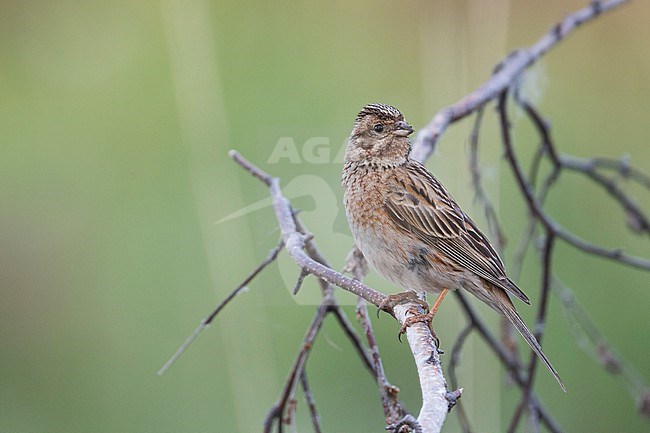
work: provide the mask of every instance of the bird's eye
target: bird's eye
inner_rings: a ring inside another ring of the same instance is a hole
[[[375,126],[374,124],[373,130],[378,133],[379,133],[383,132],[384,128],[385,127],[381,124],[376,124]]]

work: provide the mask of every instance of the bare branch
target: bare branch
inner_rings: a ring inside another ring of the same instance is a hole
[[[630,165],[629,156],[624,156],[619,159],[599,158],[592,158],[588,160],[591,165],[592,163],[595,167],[612,170],[624,178],[629,179],[650,190],[650,176]]]
[[[636,203],[619,187],[615,181],[603,175],[596,170],[595,166],[591,160],[573,157],[566,155],[562,155],[559,160],[560,164],[567,169],[584,174],[603,187],[623,208],[627,214],[630,228],[637,232],[646,232],[650,234],[650,220]]]
[[[602,174],[597,170],[598,165],[595,159],[579,158],[567,155],[559,155],[552,144],[549,125],[532,105],[522,97],[519,87],[516,87],[514,94],[517,104],[522,107],[536,128],[542,138],[542,146],[552,161],[555,175],[559,174],[559,169],[564,168],[580,173],[590,178],[605,189],[626,211],[630,228],[636,232],[650,232],[650,220],[636,203],[618,185],[616,181]],[[610,167],[625,175],[634,174],[641,182],[648,181],[646,185],[650,185],[650,180],[640,171],[630,167],[629,163],[622,160]]]
[[[443,133],[450,124],[467,116],[497,97],[512,85],[522,73],[544,54],[565,38],[579,26],[620,5],[627,2],[627,0],[612,0],[606,2],[594,1],[588,6],[569,15],[529,48],[515,51],[504,61],[488,81],[453,105],[440,110],[426,127],[421,130],[417,137],[413,146],[412,157],[422,163],[430,156]]]
[[[527,182],[516,156],[509,131],[510,127],[506,108],[507,92],[504,92],[500,98],[499,103],[499,113],[503,142],[506,149],[506,156],[517,181],[518,186],[528,205],[531,212],[546,228],[554,233],[560,238],[569,244],[587,253],[604,257],[611,259],[620,263],[646,270],[650,270],[650,260],[627,254],[619,249],[608,249],[590,243],[575,235],[561,226],[546,213],[538,199],[534,194],[531,187]]]
[[[358,298],[357,305],[357,315],[364,331],[371,355],[377,383],[378,384],[380,397],[387,425],[392,425],[404,418],[406,412],[397,399],[399,389],[388,382],[374,334],[366,303],[362,298]]]
[[[452,348],[448,368],[448,374],[452,388],[458,388],[458,382],[456,374],[456,368],[460,361],[460,355],[464,344],[467,338],[471,333],[474,328],[470,322],[459,334]],[[461,402],[456,409],[456,411],[463,433],[471,433],[472,430],[467,415],[464,410],[464,406]]]
[[[498,221],[496,211],[491,201],[482,186],[482,174],[479,166],[478,147],[479,131],[483,115],[483,108],[480,108],[477,112],[474,126],[470,135],[470,171],[472,179],[472,186],[474,190],[476,199],[483,206],[490,233],[496,244],[497,251],[502,251],[506,241],[504,233]]]
[[[157,373],[160,376],[166,372],[186,350],[189,346],[198,336],[214,319],[224,307],[246,288],[249,283],[267,266],[275,260],[284,244],[280,241],[269,253],[265,260],[259,265],[244,279],[242,283],[237,287],[214,309],[212,313],[202,320],[200,324],[191,334],[187,339]]]
[[[561,239],[582,251],[646,270],[650,270],[650,260],[594,245],[578,237],[558,224],[543,208],[544,199],[562,169],[580,172],[605,189],[626,212],[633,229],[650,233],[649,219],[643,211],[620,187],[616,180],[605,175],[600,170],[611,170],[650,189],[650,178],[621,161],[599,159],[583,160],[559,154],[552,141],[549,127],[537,110],[520,95],[517,84],[526,69],[580,25],[625,2],[625,0],[611,0],[607,2],[594,1],[588,6],[569,15],[531,47],[513,52],[499,65],[490,80],[455,104],[440,111],[416,138],[411,156],[422,162],[428,158],[441,136],[449,125],[479,110],[472,135],[471,172],[477,198],[484,207],[491,233],[495,234],[499,248],[506,242],[494,208],[482,187],[478,159],[478,136],[483,108],[488,102],[498,99],[499,119],[507,158],[532,217],[525,241],[521,245],[521,261],[538,226],[544,230],[546,242],[542,250],[543,275],[535,333],[538,340],[542,339],[552,278],[551,261],[555,239]],[[320,432],[317,410],[307,380],[305,364],[319,330],[328,313],[332,313],[352,343],[363,363],[377,381],[388,427],[394,431],[410,430],[427,433],[440,431],[448,410],[456,403],[461,391],[448,392],[440,363],[434,337],[427,325],[417,323],[407,328],[407,338],[416,363],[422,389],[422,407],[417,420],[407,413],[396,397],[397,389],[387,382],[365,301],[379,307],[384,304],[386,296],[360,282],[367,271],[365,259],[356,250],[350,255],[346,269],[354,279],[332,269],[313,244],[311,236],[301,224],[289,202],[282,194],[279,181],[248,161],[234,150],[229,153],[236,162],[269,187],[275,214],[282,233],[282,244],[301,270],[296,287],[296,292],[306,275],[311,274],[319,278],[323,299],[309,328],[278,400],[264,422],[265,432],[270,432],[276,422],[278,431],[282,431],[284,422],[294,422],[297,401],[294,397],[297,383],[301,384],[315,431]],[[537,363],[536,357],[532,356],[526,368],[515,354],[494,337],[459,292],[457,296],[470,321],[454,345],[450,367],[452,382],[456,386],[455,369],[466,337],[475,330],[497,355],[522,391],[522,399],[510,426],[514,432],[524,410],[529,410],[532,429],[537,430],[538,420],[553,432],[560,432],[559,428],[532,390]],[[524,177],[510,136],[507,110],[507,93],[514,90],[515,99],[536,127],[541,139],[529,178]],[[359,296],[357,309],[369,347],[368,351],[335,299],[333,284]],[[413,303],[395,306],[391,313],[402,324],[409,315],[417,313],[419,306]],[[536,194],[535,187],[538,170],[544,157],[550,159],[553,168]],[[640,407],[650,407],[650,395],[645,387],[639,394]],[[464,431],[470,431],[469,423],[461,421]]]
[[[278,426],[278,431],[282,431],[283,415],[298,380],[303,371],[304,365],[311,350],[314,342],[322,326],[328,311],[328,306],[321,303],[308,329],[288,376],[278,400],[267,414],[263,424],[263,429],[264,433],[271,433],[275,421]]]
[[[237,163],[269,186],[276,216],[280,226],[286,250],[302,269],[328,282],[360,296],[367,301],[377,306],[381,306],[386,296],[358,281],[342,274],[312,259],[303,251],[306,241],[304,235],[297,231],[289,201],[282,194],[278,179],[272,177],[251,163],[237,152],[233,150],[228,153]]]
[[[307,405],[309,409],[314,429],[314,433],[321,433],[319,418],[314,398],[308,383],[307,377],[304,368],[300,376],[300,381],[303,391]]]
[[[290,204],[281,193],[278,179],[270,176],[255,166],[235,151],[230,151],[233,159],[270,187],[275,212],[282,231],[284,243],[288,252],[301,267],[302,271],[313,274],[328,282],[338,285],[379,306],[386,296],[364,285],[356,279],[349,278],[314,260],[303,251],[307,243],[306,235],[297,231],[296,222]],[[275,420],[281,429],[282,415],[290,399],[298,376],[301,372],[308,353],[325,316],[331,311],[330,305],[324,301],[318,311],[287,380],[281,396],[267,416],[264,424],[266,433],[270,431]],[[421,413],[423,433],[438,432],[447,411],[448,404],[446,398],[447,392],[438,359],[436,369],[432,370],[422,363],[417,363],[421,379],[428,382],[422,384],[423,390],[428,389],[430,384],[441,386],[444,391],[439,393],[445,400],[444,412],[442,416],[436,412],[441,408],[434,404],[430,392],[423,393],[423,407]],[[398,421],[405,413],[395,398],[396,389],[386,382],[378,351],[373,354],[372,365],[378,382],[382,390],[382,398],[391,420]],[[411,347],[413,352],[422,355],[422,350],[429,349],[424,343],[424,336],[428,331],[429,339],[433,342],[431,331],[426,327],[426,331],[419,330],[420,338],[410,337],[409,341],[419,345]],[[434,373],[439,374],[442,380],[430,380],[427,376]],[[366,329],[367,338],[374,342],[374,336],[367,326]],[[437,359],[437,348],[434,355],[429,355],[426,359]],[[353,272],[360,272],[361,266],[353,268]],[[409,309],[414,305],[404,304]],[[405,314],[401,323],[408,317]],[[339,310],[337,317],[342,318]]]
[[[552,253],[555,239],[554,234],[547,232],[543,252],[542,264],[543,268],[542,273],[542,280],[540,298],[540,302],[537,313],[536,324],[534,332],[535,337],[540,344],[543,335],[551,286],[552,275],[551,271]],[[526,381],[523,390],[522,397],[512,419],[508,432],[515,432],[524,409],[529,407],[533,388],[533,381],[538,363],[538,359],[534,352],[531,352]]]
[[[370,372],[372,376],[376,378],[373,361],[371,357],[364,348],[361,339],[350,323],[346,315],[343,314],[340,308],[336,308],[331,311],[339,322],[339,324],[346,335],[353,345],[364,365]]]
[[[447,391],[446,382],[443,375],[438,350],[433,336],[428,326],[421,321],[410,326],[406,330],[407,339],[415,360],[422,392],[422,407],[418,417],[418,421],[422,428],[423,433],[437,433],[441,430],[449,408],[449,402],[447,398]],[[402,325],[411,315],[424,313],[419,305],[415,303],[396,305],[394,309],[397,318]]]

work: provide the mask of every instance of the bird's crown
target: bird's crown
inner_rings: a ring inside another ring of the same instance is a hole
[[[367,104],[369,105],[364,106],[357,116],[355,123],[357,123],[367,116],[373,115],[383,120],[395,119],[396,120],[403,120],[404,118],[401,112],[396,108],[392,106],[384,104],[379,103]]]

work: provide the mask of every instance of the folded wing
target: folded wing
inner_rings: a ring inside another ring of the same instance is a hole
[[[409,177],[405,180],[396,180],[388,186],[389,192],[385,201],[385,208],[389,216],[400,228],[417,236],[424,242],[438,249],[460,265],[484,279],[514,295],[526,303],[530,304],[528,297],[507,277],[504,264],[488,240],[469,217],[461,209],[435,177],[422,164],[414,163],[409,166]]]

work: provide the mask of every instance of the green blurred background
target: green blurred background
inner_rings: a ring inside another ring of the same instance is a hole
[[[398,106],[417,130],[441,107],[454,102],[487,79],[493,66],[512,49],[531,44],[559,18],[587,3],[580,1],[249,2],[245,1],[0,1],[0,289],[0,432],[255,432],[276,397],[313,313],[318,285],[309,279],[297,299],[288,294],[297,271],[285,256],[224,311],[167,375],[157,378],[155,372],[198,323],[265,256],[280,234],[268,206],[217,224],[224,217],[267,198],[267,189],[228,160],[227,151],[233,147],[284,181],[320,247],[338,269],[352,243],[341,206],[339,152],[361,105],[380,101]],[[528,76],[527,90],[551,121],[560,150],[580,155],[629,156],[635,165],[649,172],[650,4],[637,1],[586,26],[546,57]],[[566,325],[558,299],[553,298],[544,344],[570,391],[564,396],[546,371],[538,370],[538,389],[542,400],[567,432],[648,432],[628,391],[580,350]],[[579,254],[560,243],[555,262],[558,275],[569,284],[601,330],[644,376],[650,375],[649,348],[650,274]],[[383,418],[375,386],[337,326],[328,320],[307,367],[325,431],[383,431]],[[648,240],[635,238],[625,227],[625,217],[603,192],[576,175],[564,175],[549,202],[549,210],[567,227],[600,244],[648,256]],[[468,341],[459,374],[466,406],[477,432],[504,431],[519,393],[503,384],[503,371],[480,340]],[[510,240],[504,256],[509,263],[527,214],[502,160],[493,111],[488,109],[481,144],[487,187],[497,202]],[[467,177],[467,142],[470,120],[450,128],[429,165],[484,228]],[[388,375],[410,410],[419,411],[419,388],[408,346],[397,343],[395,322],[385,316],[375,323]],[[465,322],[453,300],[444,304],[435,325],[448,350]],[[516,139],[525,157],[538,141],[522,115],[513,112]],[[535,303],[540,272],[531,254],[519,281]],[[301,399],[298,420],[299,431],[311,431]],[[648,210],[648,194],[638,188],[631,191]],[[373,274],[367,282],[388,291],[393,289]],[[451,415],[444,431],[459,431],[456,417]],[[520,307],[529,323],[535,308]],[[315,137],[317,146],[311,154],[305,143]],[[482,309],[496,330],[499,320]]]

